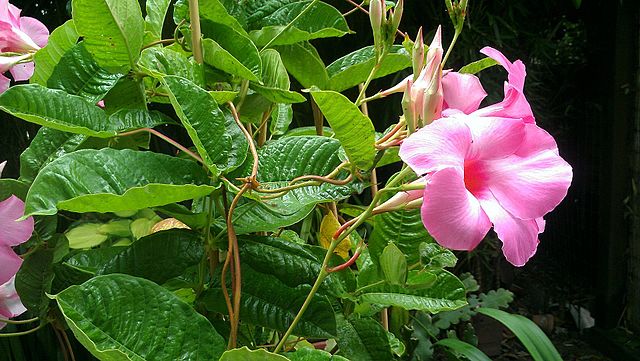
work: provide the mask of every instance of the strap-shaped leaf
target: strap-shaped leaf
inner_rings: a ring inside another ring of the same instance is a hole
[[[335,136],[341,143],[350,161],[359,168],[365,170],[369,169],[372,165],[376,155],[375,142],[375,129],[369,117],[363,114],[358,107],[342,94],[332,91],[311,90],[311,94],[329,123],[335,134]]]
[[[329,89],[340,92],[365,82],[376,63],[375,54],[375,50],[373,46],[367,46],[342,57],[330,64],[327,68],[327,72],[330,78]],[[395,45],[390,48],[389,53],[385,57],[375,75],[374,79],[388,75],[410,67],[412,63],[410,55],[402,45]]]
[[[311,288],[307,285],[303,285],[293,288],[286,285],[273,276],[255,271],[249,266],[243,265],[242,272],[242,292],[240,313],[243,320],[251,324],[258,325],[281,331],[287,330],[303,303]],[[294,329],[293,333],[300,336],[313,337],[334,337],[336,333],[336,318],[330,302],[325,297],[315,294],[308,308]],[[220,286],[213,286],[201,297],[208,310],[225,314],[228,312]]]
[[[95,61],[90,53],[86,49],[83,41],[69,50],[60,60],[56,66],[47,83],[47,87],[63,90],[70,94],[81,96],[94,103],[102,99],[124,74],[113,74],[99,66]]]
[[[76,212],[114,212],[158,206],[204,196],[210,193],[214,188],[208,184],[208,178],[203,169],[195,162],[150,152],[143,152],[105,148],[98,150],[82,150],[60,157],[43,168],[35,179],[27,197],[25,214],[30,215],[54,215],[58,209]]]
[[[54,30],[51,34],[45,47],[39,50],[34,56],[35,69],[33,75],[30,79],[31,83],[39,84],[45,86],[49,78],[53,73],[55,67],[65,53],[75,45],[78,39],[78,35],[73,20],[69,20]]]
[[[162,81],[169,91],[169,96],[176,112],[180,118],[201,157],[215,176],[225,168],[228,158],[228,153],[232,143],[231,135],[225,133],[225,117],[212,97],[203,89],[186,79],[175,76],[165,76]]]
[[[250,27],[255,30],[250,32],[251,37],[257,45],[264,46],[277,36],[271,45],[287,45],[319,38],[340,37],[350,32],[348,25],[342,14],[335,7],[323,2],[317,2],[308,10],[304,10],[313,2],[310,0],[304,0],[280,6],[274,11],[267,15],[249,17]],[[289,29],[280,34],[284,27],[293,22]],[[306,11],[303,15],[296,19],[302,11]]]
[[[388,306],[396,306],[401,307],[407,310],[420,310],[434,313],[456,309],[467,304],[464,286],[460,280],[452,274],[444,270],[435,270],[429,273],[436,275],[436,279],[428,288],[409,288],[398,285],[383,284],[367,288],[366,292],[359,297],[362,302],[366,302]]]
[[[81,285],[71,286],[54,297],[67,323],[78,340],[85,347],[99,360],[117,361],[136,360],[172,361],[179,360],[217,360],[225,350],[226,343],[206,319],[172,293],[150,281],[126,275],[116,274],[93,278]]]
[[[99,65],[110,71],[120,71],[134,67],[140,53],[143,44],[144,30],[144,22],[138,0],[75,0],[72,2],[73,8],[73,18],[78,32],[84,39],[85,45]]]
[[[457,357],[463,357],[470,361],[491,361],[491,359],[485,354],[480,350],[474,346],[468,343],[452,338],[445,338],[435,343],[435,345],[448,348],[447,349]]]

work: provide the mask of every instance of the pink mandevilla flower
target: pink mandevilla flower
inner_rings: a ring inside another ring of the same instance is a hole
[[[0,93],[6,90],[9,86],[10,80],[2,74],[10,70],[15,81],[27,80],[33,75],[34,67],[33,62],[22,62],[31,57],[29,55],[47,44],[49,32],[45,25],[36,19],[29,17],[20,17],[21,10],[7,1],[9,0],[0,0]],[[17,53],[18,55],[5,56],[4,53]]]
[[[544,231],[543,216],[555,208],[566,195],[572,179],[572,167],[560,157],[556,143],[552,136],[536,125],[531,109],[522,92],[526,73],[522,61],[511,63],[497,50],[485,47],[482,52],[497,60],[509,72],[509,79],[505,86],[505,97],[502,102],[479,109],[479,105],[486,93],[475,76],[450,72],[443,79],[445,109],[442,117],[405,139],[400,149],[400,156],[417,174],[424,177],[420,182],[426,183],[421,210],[424,225],[437,242],[448,248],[459,250],[472,250],[477,246],[492,226],[503,243],[503,252],[508,262],[521,267],[535,254],[538,243],[538,234]],[[399,195],[404,202],[419,197],[416,191]]]
[[[22,263],[22,259],[15,253],[11,247],[16,246],[27,241],[33,232],[34,228],[34,221],[32,216],[22,221],[16,221],[24,215],[25,203],[13,195],[0,203],[0,311],[0,315],[4,318],[9,318],[17,316],[27,311],[21,303],[15,289],[14,280],[16,274]],[[5,162],[0,165],[0,173],[5,164]],[[0,328],[4,327],[4,324],[0,323]]]

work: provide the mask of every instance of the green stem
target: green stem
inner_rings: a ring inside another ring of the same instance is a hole
[[[385,53],[383,53],[380,57],[378,61],[372,69],[367,79],[363,85],[357,99],[356,99],[355,103],[358,107],[362,104],[363,100],[365,97],[366,91],[370,83],[373,79],[375,75],[380,68],[380,65],[385,55]]]
[[[461,29],[457,27],[456,26],[455,32],[453,38],[441,63],[441,67],[443,67],[452,51],[455,44],[458,38],[461,33]]]
[[[7,337],[17,337],[30,334],[36,332],[41,329],[47,325],[46,323],[41,323],[38,327],[26,331],[11,333],[0,333],[0,338]]]
[[[261,53],[271,45],[285,32],[289,30],[297,20],[298,20],[310,10],[319,0],[314,0],[301,11],[291,22],[290,22],[276,34],[276,36],[271,39],[266,45],[264,45],[260,51]]]
[[[40,320],[38,319],[40,318],[36,317],[34,318],[33,318],[25,320],[12,320],[8,319],[0,318],[0,323],[4,323],[8,324],[17,325],[25,324],[34,322]]]
[[[199,10],[199,5],[198,0],[189,0],[189,6],[190,18],[192,34],[192,50],[195,61],[199,64],[203,64],[203,53],[201,41],[201,32]]]

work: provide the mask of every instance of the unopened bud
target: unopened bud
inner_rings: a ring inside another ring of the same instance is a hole
[[[408,128],[409,134],[415,132],[416,128],[417,115],[415,109],[415,102],[412,96],[412,92],[413,82],[410,78],[406,82],[406,88],[405,88],[402,100],[402,107],[406,124]]]
[[[383,0],[371,0],[369,7],[369,16],[374,38],[375,49],[380,49],[382,45],[383,40],[382,31],[382,26],[385,21],[386,23],[386,8]]]
[[[413,67],[414,81],[416,80],[424,65],[424,43],[422,31],[422,27],[420,27],[415,41],[413,46],[412,53],[412,61]]]
[[[393,39],[395,39],[395,35],[399,27],[403,13],[404,7],[404,0],[399,0],[396,5],[392,13],[391,18],[391,28],[389,34],[388,33],[390,40],[391,38],[391,43],[393,43]]]

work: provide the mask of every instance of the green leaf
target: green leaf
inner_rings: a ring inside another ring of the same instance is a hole
[[[372,166],[376,155],[375,142],[375,129],[370,119],[361,112],[359,108],[343,95],[337,92],[329,91],[312,90],[311,93],[315,101],[318,105],[334,132],[336,137],[342,145],[350,161],[360,169],[367,170]]]
[[[395,244],[391,243],[385,247],[380,257],[380,265],[386,280],[389,284],[396,285],[403,285],[407,279],[407,263],[405,255],[402,252]]]
[[[83,223],[75,227],[71,228],[65,232],[65,235],[69,241],[69,247],[73,249],[78,249],[91,248],[99,245],[105,242],[108,238],[107,234],[100,232],[101,223]]]
[[[386,332],[379,323],[372,319],[366,318],[347,320],[340,316],[338,326],[338,336],[337,341],[340,349],[340,353],[352,361],[369,361],[392,360],[393,357]]]
[[[49,89],[36,84],[13,86],[0,96],[0,109],[5,111],[17,117],[27,121],[59,130],[75,133],[98,137],[111,137],[117,135],[117,130],[108,122],[105,112],[90,101],[78,96],[68,94],[61,90]]]
[[[206,318],[198,313],[172,293],[148,280],[125,275],[108,275],[94,278],[81,285],[71,286],[54,297],[69,326],[79,342],[100,360],[118,361],[141,360],[167,361],[182,360],[216,360],[222,355],[227,343],[214,329]]]
[[[342,57],[330,64],[327,68],[327,72],[330,78],[329,83],[329,89],[340,92],[365,82],[376,63],[376,54],[373,46],[367,46]],[[376,73],[373,79],[380,78],[410,67],[412,63],[411,56],[401,45],[394,45],[389,50],[389,54],[387,54]]]
[[[240,23],[235,17],[230,15],[225,6],[218,0],[208,0],[200,3],[199,6],[199,11],[201,23],[211,22],[221,24],[230,27],[236,31],[246,35],[247,33]],[[189,21],[189,7],[188,0],[177,0],[174,6],[174,19],[177,25],[182,19]]]
[[[286,358],[292,361],[350,361],[342,356],[336,355],[332,355],[331,353],[321,350],[309,348],[300,348],[294,352],[290,352],[283,354]]]
[[[419,245],[420,263],[426,267],[435,268],[454,267],[457,262],[457,257],[453,253],[453,252],[441,246],[436,243],[428,243],[424,242]]]
[[[46,311],[46,307],[49,301],[45,294],[46,292],[50,292],[52,283],[54,276],[52,266],[54,255],[54,249],[46,248],[40,248],[26,257],[16,276],[15,286],[23,305],[29,310],[39,315],[43,315]]]
[[[96,274],[101,267],[115,257],[120,253],[125,251],[128,247],[115,247],[105,247],[82,251],[76,253],[64,261],[64,265],[83,272],[92,276]]]
[[[263,85],[251,83],[251,88],[269,100],[274,103],[284,103],[286,104],[304,102],[306,98],[300,94],[289,90],[290,86],[290,82],[288,74],[279,54],[276,50],[271,49],[267,49],[261,53],[263,70],[262,73]]]
[[[459,73],[468,74],[475,74],[483,70],[498,64],[496,60],[487,57],[483,59],[473,62],[462,67],[459,71]]]
[[[230,74],[239,76],[249,80],[259,82],[262,75],[262,67],[261,60],[258,50],[252,41],[245,35],[227,26],[213,23],[209,23],[206,29],[203,26],[203,31],[207,29],[209,38],[204,39],[202,43],[204,52],[204,59],[205,63]]]
[[[29,146],[20,156],[20,180],[26,182],[31,183],[42,168],[55,159],[61,156],[74,151],[78,149],[83,142],[87,139],[87,136],[83,135],[64,132],[46,127],[41,127],[38,132],[31,142]]]
[[[312,2],[311,0],[305,0],[291,3],[280,7],[270,14],[261,16],[258,21],[251,25],[252,29],[260,29],[250,32],[250,36],[258,46],[264,46],[277,36],[277,39],[270,45],[287,45],[319,38],[336,37],[340,37],[350,32],[349,28],[346,21],[340,12],[332,6],[323,2],[318,2],[315,4],[300,17],[296,19]],[[293,23],[291,27],[278,36],[278,35],[289,23]]]
[[[54,69],[64,54],[74,46],[79,38],[73,20],[69,20],[54,30],[49,37],[47,45],[43,48],[37,51],[34,57],[35,69],[33,75],[29,82],[46,86],[49,78],[54,72]]]
[[[389,212],[378,215],[374,218],[373,231],[369,240],[369,249],[374,262],[377,262],[383,250],[389,243],[393,243],[406,255],[408,264],[414,264],[420,260],[419,245],[424,242],[434,242],[426,230],[423,224],[419,210],[410,210],[408,211],[397,211]]]
[[[286,357],[269,352],[263,349],[251,350],[245,346],[241,348],[227,351],[223,354],[219,361],[285,361],[288,359]]]
[[[240,315],[245,322],[285,332],[288,328],[303,304],[311,288],[307,285],[303,285],[293,288],[288,286],[273,276],[255,271],[247,265],[242,266],[242,292],[240,308]],[[294,329],[293,333],[299,336],[325,338],[333,337],[336,333],[336,323],[334,311],[328,300],[324,297],[317,294],[312,298],[308,308]],[[208,310],[225,314],[228,312],[221,288],[217,285],[210,288],[202,297],[203,302]]]
[[[141,238],[109,260],[98,268],[96,274],[104,274],[121,273],[144,278],[159,284],[163,284],[170,279],[183,274],[184,270],[200,262],[204,254],[204,244],[199,234],[189,230],[179,229],[173,229],[155,233]]]
[[[561,361],[563,360],[553,344],[542,330],[532,321],[523,316],[511,314],[500,310],[489,308],[479,308],[477,312],[495,319],[503,324],[512,331],[523,344],[531,356],[536,361]]]
[[[329,77],[324,64],[316,49],[308,42],[302,42],[296,44],[276,47],[288,72],[305,88],[311,88],[313,85],[323,89],[329,84]]]
[[[366,288],[366,292],[359,297],[360,301],[387,306],[396,306],[401,307],[407,310],[420,310],[434,313],[456,309],[463,306],[467,303],[466,299],[464,286],[460,280],[452,274],[443,270],[435,270],[431,272],[437,277],[434,283],[429,288],[406,288],[402,286],[383,284]]]
[[[73,18],[79,35],[83,37],[86,48],[91,53],[98,64],[108,70],[118,72],[134,68],[143,44],[144,30],[144,22],[138,0],[75,0],[72,2],[73,8]]]
[[[82,96],[92,103],[98,102],[114,87],[123,74],[113,74],[102,68],[93,60],[92,56],[86,49],[83,42],[77,44],[62,57],[50,77],[47,83],[47,87],[63,90],[70,94]]]
[[[145,89],[144,82],[140,79],[128,77],[122,77],[119,81],[104,98],[105,107],[105,111],[109,114],[113,113],[121,109],[136,109],[147,110],[147,100],[145,94]]]
[[[314,246],[297,244],[279,238],[251,236],[241,238],[240,253],[242,260],[247,263],[255,270],[261,273],[273,275],[288,286],[293,287],[304,284],[313,285],[321,269],[322,262],[326,253],[325,248]],[[339,272],[332,273],[325,279],[320,291],[339,297],[355,289],[355,279],[350,269]],[[330,260],[330,266],[335,266],[345,261],[336,255]]]
[[[293,110],[291,104],[276,104],[275,108],[271,115],[270,130],[271,134],[276,135],[282,135],[286,133],[293,119]]]
[[[225,117],[212,97],[203,89],[186,79],[175,76],[167,76],[163,78],[163,82],[169,91],[171,102],[203,160],[215,177],[226,168],[228,157],[228,150],[231,146],[231,136],[225,133]]]
[[[125,131],[143,128],[153,128],[160,125],[167,124],[176,124],[173,120],[166,115],[157,111],[150,111],[142,109],[122,109],[110,115],[108,122],[120,132]]]
[[[239,92],[235,91],[209,91],[208,93],[211,95],[218,104],[224,104],[233,101],[237,96]]]
[[[324,137],[304,137],[288,137],[268,142],[258,151],[259,159],[259,169],[257,179],[263,187],[272,189],[285,186],[296,177],[313,174],[318,175],[327,175],[341,163],[338,153],[340,145],[337,140]],[[361,192],[362,184],[353,182],[347,185],[338,186],[325,183],[319,186],[311,186],[295,189],[278,198],[260,201],[244,199],[234,213],[234,222],[237,234],[243,234],[261,231],[273,231],[279,228],[291,225],[301,220],[310,213],[316,204],[344,199],[354,192]],[[240,177],[250,174],[251,163],[250,158],[243,169],[237,170],[235,174]],[[225,227],[224,222],[217,221],[221,228]],[[347,174],[342,174],[339,178],[344,178]]]
[[[474,346],[468,343],[452,338],[445,338],[435,343],[435,345],[441,346],[446,348],[455,355],[458,359],[462,357],[470,361],[492,361],[489,357],[480,350]]]
[[[143,50],[139,61],[139,65],[152,74],[159,78],[165,75],[175,75],[187,79],[201,87],[204,87],[204,78],[201,66],[197,64],[193,58],[187,58],[182,54],[165,47],[153,47]],[[157,91],[163,92],[161,88]]]
[[[145,22],[145,31],[144,42],[149,43],[163,39],[162,38],[162,31],[165,18],[168,10],[171,4],[171,0],[146,0],[146,15],[144,20]]]
[[[54,215],[58,209],[76,212],[114,212],[151,207],[201,197],[210,193],[214,188],[208,184],[208,178],[203,169],[195,162],[150,152],[140,152],[128,150],[117,150],[107,148],[99,150],[82,150],[60,157],[43,168],[34,181],[26,200],[26,215]]]

